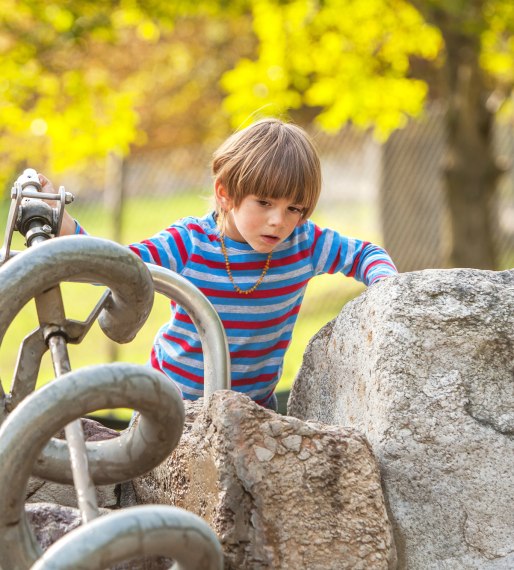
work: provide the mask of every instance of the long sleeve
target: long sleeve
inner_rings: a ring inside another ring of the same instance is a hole
[[[369,242],[344,236],[333,230],[320,228],[312,223],[310,228],[311,234],[314,265],[314,273],[317,275],[325,273],[333,273],[340,272],[347,276],[352,277],[368,286],[382,279],[396,274],[397,270],[392,260],[386,251],[382,248]]]
[[[158,265],[174,271],[178,273],[182,272],[188,260],[192,245],[192,238],[187,226],[183,225],[175,224],[156,234],[151,238],[130,245],[129,248],[141,258],[144,262]]]

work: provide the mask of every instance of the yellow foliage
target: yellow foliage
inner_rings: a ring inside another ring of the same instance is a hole
[[[280,114],[304,105],[322,108],[317,120],[325,129],[336,130],[349,120],[366,128],[374,125],[378,136],[382,138],[404,123],[408,115],[416,115],[421,112],[428,89],[421,81],[409,78],[410,58],[415,56],[433,60],[439,53],[443,44],[440,33],[425,22],[421,16],[408,2],[401,0],[328,0],[322,4],[306,0],[296,0],[284,3],[271,0],[255,0],[252,4],[255,33],[259,40],[259,53],[255,61],[244,59],[223,77],[222,85],[228,94],[224,106],[236,125],[257,111],[272,114]]]

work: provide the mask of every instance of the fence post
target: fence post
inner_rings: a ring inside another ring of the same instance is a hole
[[[120,244],[122,240],[124,201],[124,160],[122,156],[119,152],[113,150],[106,156],[105,175],[104,200],[105,208],[110,218],[111,224],[111,239]],[[110,362],[114,362],[118,361],[119,351],[117,344],[108,340],[108,358]]]

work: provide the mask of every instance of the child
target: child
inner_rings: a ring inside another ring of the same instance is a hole
[[[200,218],[187,216],[151,238],[129,246],[146,263],[154,263],[180,273],[200,289],[210,300],[218,312],[226,330],[231,358],[232,388],[246,394],[263,406],[276,409],[275,387],[280,379],[284,358],[308,283],[315,275],[339,272],[370,285],[397,272],[393,262],[384,250],[370,243],[343,236],[331,229],[321,229],[308,219],[316,205],[321,187],[320,160],[306,133],[297,126],[274,119],[264,119],[234,134],[214,153],[213,166],[216,211]],[[164,372],[180,386],[184,399],[193,400],[203,395],[203,360],[200,339],[191,320],[182,308],[171,304],[171,319],[158,331],[151,353],[151,365]],[[79,225],[67,214],[61,233],[85,233]],[[41,176],[45,191],[51,191],[51,183]]]

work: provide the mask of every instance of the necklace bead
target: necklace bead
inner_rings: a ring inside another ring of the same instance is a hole
[[[237,293],[244,295],[247,295],[255,291],[264,279],[269,269],[273,251],[270,252],[267,258],[262,272],[256,283],[250,288],[245,290],[241,289],[235,282],[232,273],[229,260],[227,251],[224,240],[223,235],[220,234],[220,241],[222,252],[224,256],[225,260],[225,265],[228,277]]]

